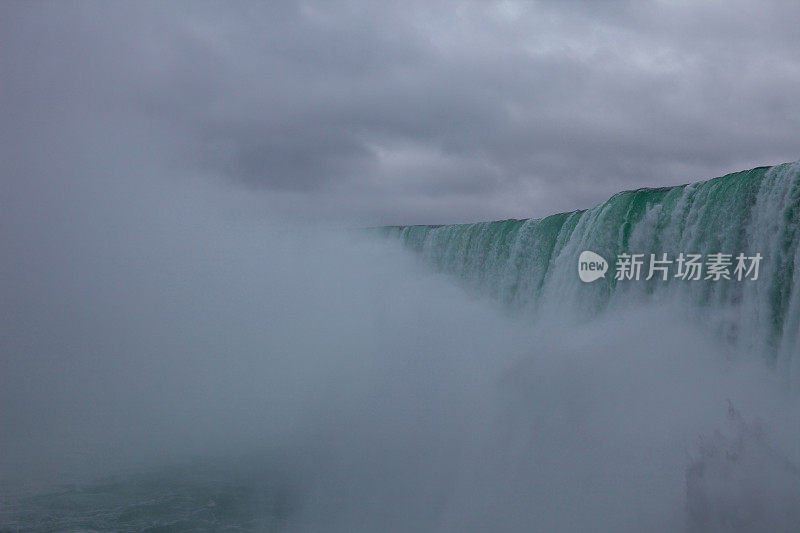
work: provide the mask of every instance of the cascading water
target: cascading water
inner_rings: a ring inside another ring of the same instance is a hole
[[[670,300],[686,305],[686,311],[708,322],[734,344],[762,354],[796,388],[800,382],[798,334],[800,330],[800,268],[795,268],[800,259],[800,162],[770,167],[761,167],[701,182],[668,188],[644,189],[622,192],[591,209],[553,215],[545,218],[451,225],[382,227],[383,233],[397,238],[441,271],[454,274],[470,287],[534,315],[555,313],[562,309],[593,316],[608,306],[618,307],[648,300]],[[616,280],[613,274],[613,259],[622,253],[666,254],[674,259],[681,253],[762,255],[759,280],[683,280],[670,275],[666,281],[656,277],[648,281]],[[579,255],[584,249],[593,251],[610,260],[612,273],[594,283],[583,284],[575,273]]]

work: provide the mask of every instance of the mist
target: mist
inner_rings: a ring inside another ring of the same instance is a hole
[[[800,269],[800,164],[674,189],[670,206],[663,190],[606,200],[619,191],[679,184],[736,170],[797,159],[798,105],[797,6],[778,1],[718,6],[687,2],[414,2],[395,5],[358,2],[4,2],[0,12],[0,530],[60,530],[443,531],[793,531],[800,522]],[[640,284],[609,296],[609,284],[585,285],[575,277],[574,259],[590,242],[601,256],[635,247],[652,252],[729,252],[719,246],[748,244],[765,258],[762,282],[743,285]],[[560,211],[582,219],[577,232],[559,216],[540,225],[519,221],[513,257],[490,235],[509,235],[501,222],[473,233],[444,228],[425,230],[428,258],[365,227],[544,217]]]
[[[0,406],[0,473],[7,501],[65,486],[91,486],[92,481],[188,465],[191,470],[211,469],[207,483],[223,485],[233,479],[259,490],[245,512],[271,514],[276,490],[288,501],[276,528],[288,531],[517,531],[526,530],[663,531],[766,527],[789,531],[797,522],[800,409],[797,400],[760,358],[729,345],[702,325],[688,323],[680,307],[664,304],[620,306],[587,322],[579,309],[536,321],[485,299],[431,269],[397,245],[357,229],[273,217],[255,212],[240,193],[209,183],[199,188],[156,175],[123,182],[88,177],[70,184],[69,196],[34,178],[14,189],[15,200],[3,214],[3,312]],[[2,515],[13,525],[13,504]]]

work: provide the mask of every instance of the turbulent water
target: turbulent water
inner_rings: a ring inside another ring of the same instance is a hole
[[[0,531],[797,531],[800,520],[800,403],[798,399],[800,299],[800,165],[795,163],[743,172],[679,187],[624,192],[589,210],[535,219],[458,225],[390,227],[362,234],[215,218],[192,202],[141,218],[152,197],[99,188],[110,207],[99,225],[94,209],[74,209],[33,246],[16,246],[3,283],[10,309],[4,313],[0,385]],[[614,269],[618,254],[720,253],[763,256],[756,280],[615,280]],[[578,278],[578,256],[588,249],[609,261],[609,273],[588,284]]]
[[[292,504],[290,493],[276,481],[275,472],[257,471],[261,478],[256,480],[253,472],[247,477],[204,463],[178,467],[172,466],[155,471],[116,475],[89,483],[65,485],[44,493],[10,498],[5,503],[6,510],[4,531],[240,531],[282,531]]]

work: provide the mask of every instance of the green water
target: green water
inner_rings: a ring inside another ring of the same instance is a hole
[[[588,210],[553,215],[546,218],[432,226],[394,226],[379,229],[383,235],[398,239],[439,271],[452,274],[471,289],[501,301],[505,306],[538,315],[564,308],[593,317],[610,305],[622,305],[654,299],[673,299],[693,307],[691,312],[708,319],[710,324],[738,342],[765,352],[768,358],[795,375],[798,330],[800,326],[799,270],[795,268],[800,248],[800,164],[792,163],[773,167],[760,167],[708,180],[675,187],[625,191]],[[613,274],[614,258],[621,253],[663,254],[674,259],[679,253],[763,255],[758,281],[689,281],[678,279],[639,281],[617,281]],[[610,261],[612,274],[589,285],[581,283],[576,272],[577,258],[582,250],[592,250]]]
[[[162,532],[189,531],[281,531],[294,505],[291,493],[272,473],[255,470],[245,476],[240,467],[216,466],[203,463],[116,476],[90,483],[64,485],[43,493],[5,497],[0,508],[0,532],[42,532],[133,531]]]

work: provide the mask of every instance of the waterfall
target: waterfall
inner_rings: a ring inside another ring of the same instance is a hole
[[[396,238],[438,270],[454,275],[471,289],[501,301],[506,307],[538,316],[566,308],[583,317],[595,316],[608,308],[643,302],[671,300],[685,306],[689,315],[706,322],[736,346],[761,353],[769,365],[776,367],[793,383],[798,383],[798,333],[800,329],[800,269],[794,267],[800,260],[800,161],[772,167],[762,167],[676,187],[648,188],[621,192],[591,209],[552,215],[544,218],[447,225],[392,226],[379,229],[384,235]],[[715,253],[761,257],[758,279],[682,279],[672,270],[665,281],[661,276],[645,279],[650,253],[674,262],[680,254],[700,254],[705,259]],[[609,273],[592,283],[582,283],[577,274],[578,256],[587,249],[609,260]],[[621,254],[642,254],[646,262],[640,280],[615,279],[615,262]]]

